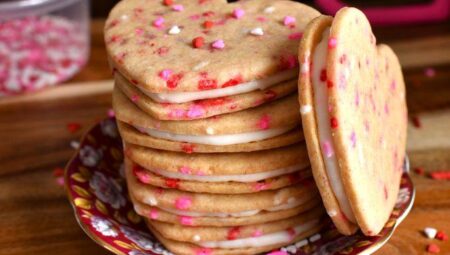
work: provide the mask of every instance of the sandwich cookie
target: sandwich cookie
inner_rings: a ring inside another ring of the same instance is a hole
[[[195,227],[166,223],[158,221],[146,220],[147,224],[153,228],[166,238],[172,240],[193,243],[203,247],[214,248],[222,246],[224,248],[236,248],[244,243],[243,239],[262,236],[290,230],[300,227],[308,228],[320,224],[324,213],[324,208],[320,206],[301,214],[286,219],[259,224],[241,226],[227,227]]]
[[[303,126],[314,177],[328,213],[341,233],[348,235],[360,228],[366,236],[377,235],[383,227],[392,211],[397,197],[405,152],[407,113],[404,82],[399,61],[391,49],[385,45],[377,45],[369,23],[363,13],[354,8],[344,8],[336,14],[335,18],[322,16],[314,20],[308,27],[300,47],[301,76],[299,80],[300,88],[299,97]]]
[[[177,174],[168,177],[157,174],[153,171],[148,170],[126,158],[125,159],[125,167],[131,170],[138,181],[142,184],[149,184],[156,187],[177,189],[184,191],[204,193],[233,194],[255,193],[264,190],[275,190],[299,183],[307,178],[312,176],[310,168],[302,170],[280,175],[277,170],[267,174],[228,175],[220,176],[192,176],[192,178],[178,179],[186,176]]]
[[[256,214],[251,215],[237,214],[229,215],[231,214],[206,214],[197,217],[177,215],[161,209],[156,206],[150,206],[138,201],[131,196],[129,197],[133,203],[135,212],[148,220],[165,222],[174,224],[189,223],[189,226],[204,226],[221,227],[240,226],[264,223],[289,218],[307,211],[321,204],[321,201],[319,195],[313,197],[308,201],[301,205],[289,209],[274,211],[266,211],[264,210]]]
[[[198,100],[230,96],[263,89],[294,78],[298,75],[297,48],[304,29],[308,22],[319,15],[317,11],[303,4],[287,1],[255,0],[229,4],[222,0],[202,1],[179,0],[172,4],[166,4],[162,1],[143,2],[139,0],[126,0],[118,3],[110,13],[105,25],[105,43],[112,66],[128,80],[155,101],[170,103],[183,103]]]
[[[159,188],[149,185],[144,185],[137,181],[132,172],[126,169],[127,182],[130,195],[136,200],[151,206],[156,206],[160,209],[179,216],[196,217],[210,217],[249,216],[257,214],[262,211],[279,211],[293,208],[305,203],[318,193],[311,179],[303,181],[300,185],[295,185],[277,190],[271,190],[261,191],[257,193],[243,194],[221,194],[199,193],[186,192],[173,189],[165,189]],[[182,221],[181,224],[186,225],[191,223]]]
[[[252,255],[275,250],[292,243],[298,242],[319,232],[323,224],[315,225],[317,224],[310,223],[310,224],[279,232],[261,236],[221,242],[210,242],[203,246],[201,246],[186,242],[181,242],[165,238],[157,231],[152,227],[150,227],[153,233],[163,245],[173,253],[181,255],[201,255],[205,254],[212,255]],[[229,247],[236,247],[234,248],[227,248]]]
[[[157,150],[129,144],[125,143],[125,154],[131,161],[156,174],[169,178],[174,178],[182,180],[218,182],[233,181],[246,182],[261,181],[271,177],[275,177],[304,170],[308,168],[310,164],[305,144],[298,144],[270,150],[242,153],[234,153],[190,154],[175,152]]]
[[[289,132],[300,125],[298,113],[291,111],[292,107],[298,107],[298,102],[295,95],[289,96],[261,106],[243,111],[217,116],[205,119],[193,120],[188,122],[184,121],[160,121],[153,118],[143,112],[130,101],[116,88],[113,93],[113,107],[116,113],[116,118],[120,121],[129,124],[142,133],[158,139],[195,144],[218,145],[233,145],[261,141],[279,136]],[[294,143],[299,141],[292,141]]]
[[[216,97],[214,98],[197,100],[184,103],[162,103],[154,100],[124,78],[124,77],[117,72],[115,74],[115,85],[131,100],[143,111],[155,119],[164,120],[186,120],[201,119],[223,114],[240,111],[250,108],[256,107],[263,104],[291,94],[297,91],[298,82],[297,78],[282,82],[271,87],[236,95]],[[193,114],[195,112],[198,114]]]

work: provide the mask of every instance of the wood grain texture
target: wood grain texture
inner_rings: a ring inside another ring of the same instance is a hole
[[[58,186],[52,174],[54,167],[63,167],[74,151],[69,145],[72,140],[76,140],[92,125],[105,116],[111,105],[110,92],[112,87],[111,74],[106,61],[102,35],[103,20],[92,21],[92,53],[88,65],[68,84],[35,94],[0,101],[0,254],[16,255],[21,254],[110,254],[87,237],[77,225],[63,188]],[[408,90],[407,99],[411,115],[420,117],[422,127],[418,129],[411,124],[409,128],[408,151],[412,168],[422,167],[427,171],[450,169],[450,36],[448,24],[407,27],[374,29],[379,42],[390,43],[398,53],[403,65]],[[375,254],[380,255],[403,254],[426,254],[426,244],[435,243],[441,247],[441,254],[450,254],[450,242],[432,241],[425,238],[421,232],[425,227],[432,226],[444,230],[450,235],[450,181],[436,181],[424,176],[412,174],[417,190],[416,203],[411,213],[398,229],[389,243]],[[67,131],[66,125],[71,122],[81,123],[82,129],[73,135]],[[424,68],[435,67],[436,76],[428,77],[424,75]]]

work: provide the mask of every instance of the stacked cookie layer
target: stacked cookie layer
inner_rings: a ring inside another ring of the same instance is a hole
[[[149,228],[168,249],[177,254],[252,254],[275,249],[317,233],[321,226],[323,211],[316,187],[311,177],[310,165],[301,129],[296,90],[298,73],[297,50],[300,37],[306,24],[319,14],[314,10],[298,3],[283,1],[254,0],[231,4],[221,0],[197,1],[159,1],[123,0],[113,9],[106,24],[105,35],[110,61],[115,71],[116,84],[113,94],[113,104],[121,134],[124,140],[126,174],[130,195],[137,213],[145,217]]]

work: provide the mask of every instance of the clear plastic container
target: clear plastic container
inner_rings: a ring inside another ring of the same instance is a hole
[[[14,95],[34,91],[61,83],[73,77],[86,64],[89,54],[90,33],[89,28],[90,23],[89,8],[89,0],[0,0],[0,97]]]

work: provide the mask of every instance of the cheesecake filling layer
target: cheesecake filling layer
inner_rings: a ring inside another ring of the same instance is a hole
[[[141,87],[138,87],[141,91],[155,101],[162,103],[184,103],[199,100],[223,97],[228,96],[236,95],[246,93],[258,90],[264,90],[282,82],[296,78],[298,74],[297,70],[292,69],[290,70],[283,71],[266,78],[242,83],[232,86],[221,88],[208,90],[187,92],[156,93],[153,93]]]
[[[330,35],[330,27],[323,32],[321,41],[317,46],[314,51],[312,63],[312,82],[314,93],[314,98],[315,112],[317,121],[322,158],[323,158],[325,167],[333,192],[339,203],[340,208],[348,220],[355,223],[355,218],[348,199],[345,192],[339,171],[340,171],[337,159],[335,153],[335,146],[333,141],[330,123],[330,119],[328,99],[328,88],[326,80],[321,79],[322,70],[326,70],[327,65],[328,43]],[[327,212],[331,216],[335,216],[337,212]]]
[[[185,142],[198,144],[211,145],[217,145],[219,146],[240,144],[253,142],[260,141],[272,138],[286,133],[294,128],[294,126],[288,127],[270,129],[252,132],[243,133],[239,134],[207,135],[188,135],[172,133],[170,132],[136,126],[133,126],[142,133],[149,135],[153,137],[172,141],[181,142]]]

